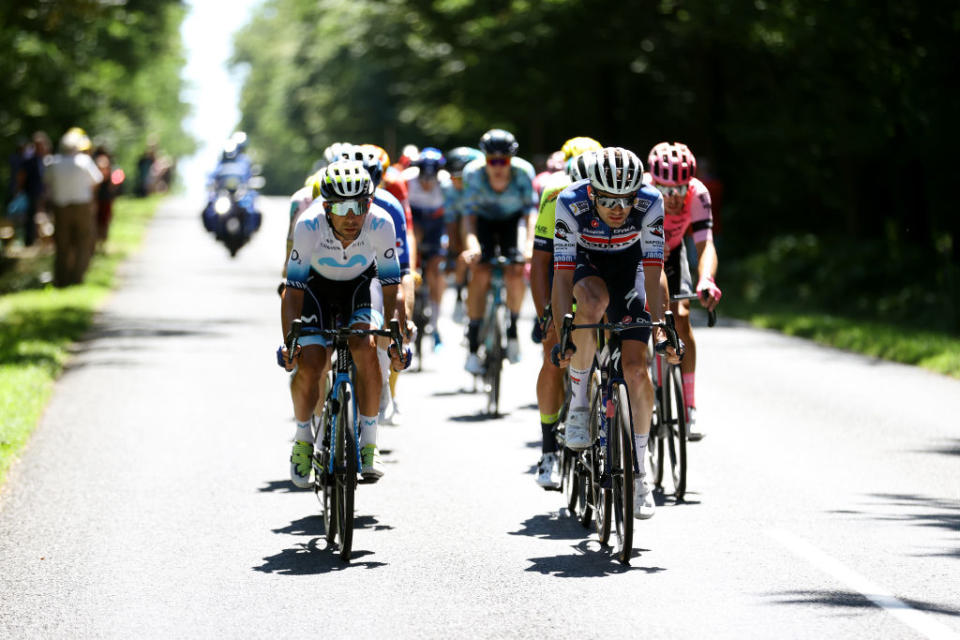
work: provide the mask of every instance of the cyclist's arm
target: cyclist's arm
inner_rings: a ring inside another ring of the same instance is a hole
[[[546,189],[542,197],[539,212],[535,226],[534,249],[531,259],[530,288],[538,318],[542,316],[552,294],[550,290],[550,274],[553,268],[553,242],[556,199],[559,194],[559,190]]]
[[[371,227],[374,235],[372,244],[375,252],[378,278],[381,282],[382,287],[384,311],[384,320],[388,321],[393,318],[397,307],[398,286],[401,281],[401,273],[396,244],[396,228],[389,214],[383,212],[377,219],[371,222]]]
[[[560,337],[563,317],[572,311],[573,291],[573,277],[576,264],[577,250],[578,226],[576,220],[564,202],[558,197],[556,208],[553,247],[553,260],[554,276],[551,299],[554,322],[558,336]]]
[[[310,258],[312,234],[302,219],[296,224],[293,235],[292,248],[288,255],[286,270],[285,293],[282,299],[281,314],[283,336],[285,337],[289,331],[293,320],[300,317],[306,284],[310,269]]]
[[[698,255],[698,271],[699,279],[707,278],[711,279],[715,279],[718,263],[718,259],[715,246],[712,240],[706,240],[696,244]]]

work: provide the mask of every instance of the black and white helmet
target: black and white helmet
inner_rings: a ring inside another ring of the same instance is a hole
[[[594,161],[587,164],[587,174],[594,189],[616,195],[628,195],[634,193],[642,187],[643,168],[642,163],[636,154],[626,149],[618,147],[607,147],[595,152]]]
[[[344,158],[352,146],[350,143],[340,142],[335,142],[324,149],[323,154],[325,161],[330,164]]]
[[[375,191],[369,174],[361,162],[353,160],[338,160],[327,166],[319,182],[319,194],[327,201],[333,202],[356,198],[364,198],[370,196]]]
[[[590,177],[588,167],[595,162],[596,151],[586,151],[571,159],[567,162],[566,169],[567,174],[573,182],[577,182],[586,179]]]

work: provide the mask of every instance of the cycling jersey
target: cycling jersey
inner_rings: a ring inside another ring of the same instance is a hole
[[[412,220],[406,183],[402,176],[401,171],[391,164],[383,173],[381,184],[382,188],[390,192],[402,205],[407,225],[407,228],[412,228]]]
[[[664,228],[668,248],[672,251],[681,244],[684,235],[688,227],[692,228],[694,242],[699,243],[708,240],[712,240],[712,231],[713,223],[711,198],[708,188],[698,179],[693,177],[688,184],[688,190],[680,213],[676,215],[666,214],[664,218]]]
[[[443,187],[450,184],[449,174],[445,171],[438,172],[437,179],[430,190],[425,189],[419,178],[419,167],[410,167],[402,173],[406,177],[410,204],[414,222],[418,230],[418,248],[421,258],[421,263],[435,256],[442,256],[446,254],[441,241],[445,231],[444,212],[443,208],[445,201]]]
[[[571,184],[571,179],[565,173],[559,172],[543,185],[543,193],[540,200],[539,212],[535,227],[534,249],[552,253],[554,236],[556,204],[557,197],[565,188]]]
[[[505,190],[501,192],[493,191],[486,170],[486,162],[483,157],[469,163],[463,170],[463,215],[472,215],[491,220],[500,220],[536,209],[538,202],[532,184],[535,174],[532,165],[521,158],[513,157],[510,164],[511,178]]]
[[[377,277],[383,285],[397,285],[401,277],[396,245],[396,231],[390,215],[374,203],[365,217],[358,237],[345,248],[335,235],[323,209],[322,202],[318,199],[302,214],[295,227],[293,248],[288,259],[286,286],[307,290],[307,280],[313,272],[326,279],[341,281],[355,279],[376,263]]]
[[[636,265],[634,280],[637,294],[644,298],[643,275],[644,266],[663,268],[663,197],[653,188],[645,185],[638,190],[636,203],[621,226],[617,228],[611,228],[599,217],[589,197],[589,180],[583,180],[566,187],[558,196],[556,202],[556,216],[554,236],[554,270],[575,270],[579,257],[597,254],[606,263],[610,264],[610,258],[616,259],[617,270],[632,269],[632,264]]]

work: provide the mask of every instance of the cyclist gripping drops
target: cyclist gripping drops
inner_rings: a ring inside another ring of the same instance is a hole
[[[278,362],[291,371],[295,357],[299,363],[291,388],[297,427],[291,462],[291,478],[298,487],[309,487],[313,446],[312,415],[318,399],[318,381],[325,375],[328,364],[329,341],[316,332],[344,324],[356,329],[381,329],[386,318],[394,317],[400,273],[394,225],[390,216],[378,208],[371,209],[373,190],[372,180],[360,161],[343,160],[331,163],[319,179],[319,196],[297,220],[287,268],[286,290],[282,304],[282,321],[284,336],[288,333],[294,319],[301,318],[303,327],[298,351],[291,355],[283,345],[278,351]],[[349,345],[356,366],[362,466],[361,475],[374,480],[383,475],[377,443],[377,417],[382,380],[373,336],[350,338]],[[400,370],[409,364],[409,358],[392,350],[393,368]],[[302,319],[305,297],[310,297],[311,315]]]
[[[663,306],[660,276],[663,260],[663,199],[656,190],[642,185],[643,167],[638,157],[627,149],[608,147],[587,156],[586,173],[589,179],[576,182],[563,190],[557,198],[554,240],[554,278],[551,301],[557,334],[561,334],[562,318],[571,311],[573,296],[577,299],[576,324],[596,324],[606,312],[609,322],[629,322],[640,319],[662,321]],[[634,328],[622,332],[622,367],[629,394],[639,472],[635,481],[634,515],[639,518],[651,518],[655,508],[650,487],[645,479],[644,462],[654,396],[647,366],[647,344],[650,329]],[[589,433],[588,385],[596,347],[595,334],[588,330],[575,330],[573,334],[573,345],[556,359],[562,367],[569,364],[572,396],[566,426],[566,445],[573,450],[589,447],[596,434]],[[679,356],[669,347],[666,354],[671,361],[679,363]],[[665,340],[659,327],[656,337],[658,343]],[[649,302],[649,313],[643,309],[645,297]]]

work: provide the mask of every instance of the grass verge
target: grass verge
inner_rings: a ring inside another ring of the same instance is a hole
[[[95,312],[114,285],[116,267],[139,247],[146,227],[162,197],[153,196],[145,199],[119,198],[115,201],[107,253],[94,256],[84,284],[60,289],[48,285],[0,295],[0,487],[8,469],[36,426],[52,392],[54,382],[61,372],[69,356],[69,346],[81,337],[90,326]],[[8,266],[0,280],[0,291],[39,285],[53,269],[53,256],[42,252]]]
[[[748,321],[755,326],[777,330],[789,335],[810,339],[822,344],[902,363],[921,367],[960,379],[960,338],[941,332],[923,330],[911,327],[865,320],[847,318],[825,313],[800,313],[792,311],[753,311],[743,308],[727,309],[730,314]]]

